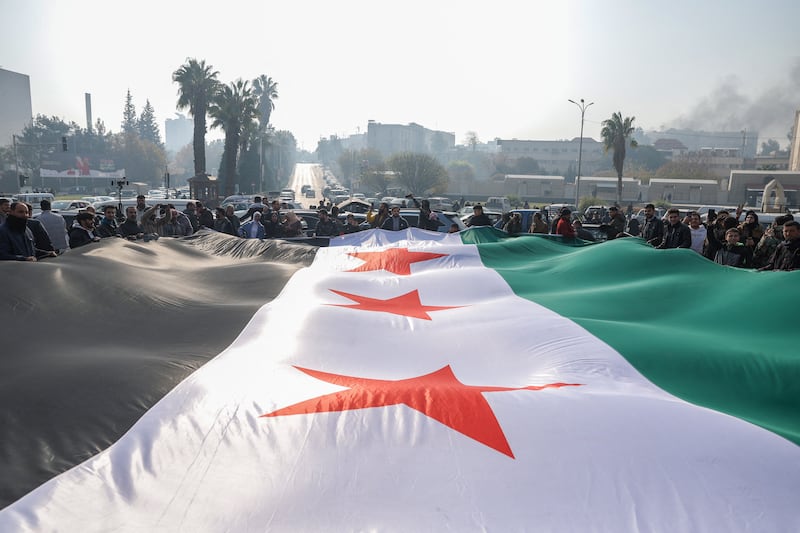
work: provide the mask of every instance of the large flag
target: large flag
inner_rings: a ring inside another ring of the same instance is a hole
[[[36,489],[0,512],[0,530],[16,531],[474,531],[800,531],[800,432],[800,370],[792,310],[800,293],[798,274],[743,272],[712,264],[686,250],[656,251],[635,238],[582,247],[535,236],[508,238],[488,228],[457,235],[374,230],[331,240],[332,247],[318,249],[310,265],[295,271],[276,298],[259,309],[229,348],[182,381],[109,448]]]

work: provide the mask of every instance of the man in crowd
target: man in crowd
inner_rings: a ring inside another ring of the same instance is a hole
[[[788,271],[800,269],[800,223],[794,220],[784,222],[783,229],[784,242],[779,243],[773,255],[768,264],[758,270],[781,270]]]
[[[142,225],[142,219],[145,212],[149,207],[146,203],[144,195],[140,194],[136,197],[137,222]]]
[[[234,204],[230,204],[225,207],[225,214],[231,224],[232,230],[233,228],[234,235],[239,235],[239,231],[241,223],[239,217],[235,216]]]
[[[664,235],[662,241],[656,248],[662,249],[691,248],[691,233],[688,226],[684,224],[680,221],[680,214],[678,209],[672,208],[667,211],[668,223],[664,229]]]
[[[371,206],[366,215],[367,222],[369,223],[372,228],[381,228],[386,219],[390,217],[389,205],[385,202],[380,202],[378,210],[376,214]]]
[[[108,205],[103,208],[104,215],[97,228],[96,234],[102,238],[115,237],[120,236],[118,229],[116,218],[116,207]]]
[[[118,228],[120,235],[130,240],[142,239],[144,235],[144,231],[142,227],[137,221],[137,210],[135,206],[128,206],[126,209],[126,219]]]
[[[226,215],[225,210],[221,207],[216,207],[215,210],[216,218],[214,222],[214,229],[218,232],[225,233],[231,235],[236,235],[230,222],[230,221]]]
[[[611,239],[615,238],[625,232],[626,224],[625,216],[621,213],[618,207],[611,205],[608,210],[609,216],[610,218],[608,224],[610,226],[609,237]]]
[[[645,241],[655,247],[659,246],[663,238],[664,230],[664,223],[655,216],[655,207],[652,203],[645,206],[645,219],[641,229],[641,234]]]
[[[0,224],[4,223],[10,211],[10,200],[7,198],[0,198]]]
[[[725,237],[725,241],[715,254],[714,262],[723,265],[741,268],[752,268],[753,256],[752,250],[740,242],[741,236],[740,229],[733,227],[726,231]]]
[[[32,233],[27,229],[28,211],[27,206],[21,202],[9,203],[8,215],[0,227],[0,260],[33,261],[37,261]]]
[[[69,249],[68,236],[65,220],[61,215],[52,212],[51,207],[51,202],[45,199],[40,202],[41,213],[38,218],[49,236],[54,249],[58,254],[63,253]]]
[[[33,208],[31,204],[25,203],[27,209],[28,217],[26,224],[28,229],[33,237],[34,243],[34,249],[37,259],[41,259],[45,257],[54,257],[58,255],[53,246],[49,235],[40,221],[36,219],[32,218]]]
[[[596,240],[592,233],[587,230],[583,228],[581,221],[576,219],[572,223],[573,228],[575,231],[575,236],[583,240],[590,241],[594,241]]]
[[[72,249],[94,242],[97,242],[101,239],[94,233],[95,227],[95,217],[89,211],[82,211],[77,214],[75,221],[69,231],[69,244]]]
[[[470,227],[481,226],[490,226],[492,225],[491,221],[487,215],[483,211],[483,207],[479,204],[473,205],[473,216],[466,225]]]
[[[344,233],[347,234],[358,232],[362,229],[359,224],[355,217],[351,212],[346,215],[346,222],[344,226]]]
[[[336,236],[339,234],[338,227],[328,215],[327,211],[323,209],[318,210],[319,220],[315,229],[315,236]]]
[[[707,229],[701,222],[700,215],[695,212],[689,213],[689,227],[691,235],[691,249],[702,255],[707,236]]]
[[[407,229],[409,225],[406,219],[400,216],[400,208],[397,206],[393,206],[391,209],[391,216],[385,220],[381,228],[385,230],[396,231]]]
[[[199,229],[199,222],[196,209],[194,202],[187,202],[186,207],[183,212],[189,221],[191,225],[193,234]]]
[[[205,207],[199,200],[196,204],[197,215],[198,219],[199,227],[204,227],[210,229],[215,229],[215,224],[214,217],[211,211]]]

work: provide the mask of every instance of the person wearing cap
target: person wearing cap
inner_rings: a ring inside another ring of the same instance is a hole
[[[319,221],[316,226],[315,231],[315,236],[320,237],[328,237],[335,236],[339,234],[337,226],[329,216],[327,210],[323,209],[318,210],[319,217]]]
[[[483,211],[483,207],[479,204],[475,204],[473,207],[473,216],[471,217],[466,225],[469,227],[484,226],[490,226],[492,225],[491,221],[487,215]]]

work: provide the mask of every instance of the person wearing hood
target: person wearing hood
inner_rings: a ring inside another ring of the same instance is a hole
[[[758,220],[758,216],[754,211],[750,210],[745,213],[745,221],[738,226],[741,233],[741,242],[752,251],[754,251],[758,243],[763,236],[764,232]]]
[[[252,238],[255,239],[265,239],[265,228],[261,221],[262,215],[261,211],[253,211],[252,220],[240,225],[239,236],[246,239]]]
[[[77,216],[69,232],[69,244],[72,249],[94,242],[100,241],[100,237],[94,233],[95,227],[95,217],[89,211],[80,211]]]
[[[10,206],[5,222],[0,225],[0,260],[33,261],[37,261],[32,233],[27,227],[28,213],[28,208],[23,202],[12,202]]]
[[[284,227],[284,237],[302,237],[302,222],[292,210],[288,210],[286,214],[286,221]]]

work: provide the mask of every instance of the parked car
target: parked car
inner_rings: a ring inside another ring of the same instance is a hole
[[[52,202],[51,208],[53,212],[59,213],[63,211],[74,211],[84,209],[92,204],[85,200],[58,200]]]
[[[452,224],[457,224],[460,230],[466,229],[466,226],[459,217],[457,213],[453,212],[433,211],[436,215],[440,224],[436,231],[448,233]],[[419,221],[419,209],[400,209],[400,215],[408,221],[410,227],[418,227]]]

